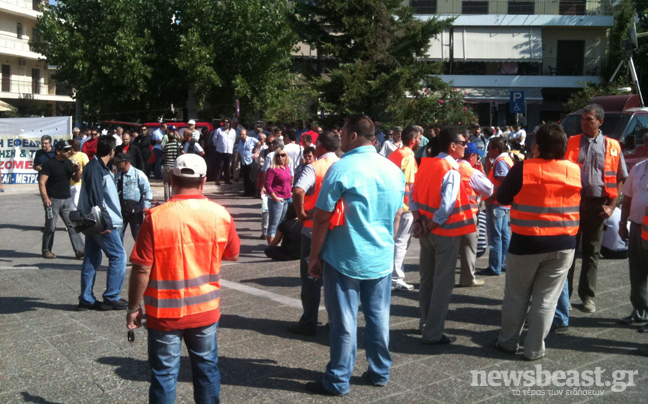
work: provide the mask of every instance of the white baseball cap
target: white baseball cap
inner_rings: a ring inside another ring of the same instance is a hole
[[[205,160],[200,156],[196,154],[185,154],[178,157],[175,161],[173,172],[174,175],[179,177],[194,178],[206,177],[207,168]]]
[[[189,120],[188,123],[188,125],[194,125],[196,124],[195,120]]]

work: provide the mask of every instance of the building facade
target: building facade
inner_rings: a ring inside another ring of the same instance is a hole
[[[18,114],[23,116],[35,115],[54,116],[62,113],[67,114],[74,113],[74,101],[71,96],[72,92],[69,88],[55,81],[52,76],[55,72],[55,67],[48,66],[42,55],[33,51],[29,42],[38,38],[36,27],[37,18],[41,15],[40,8],[41,0],[0,0],[0,61],[2,77],[0,89],[0,99],[17,109]]]
[[[584,82],[599,83],[601,73],[607,59],[608,33],[614,22],[610,0],[492,0],[488,1],[466,0],[410,0],[403,2],[413,7],[418,18],[455,18],[452,26],[433,39],[428,54],[428,60],[443,63],[443,74],[438,76],[455,87],[464,89],[466,102],[471,103],[481,124],[504,125],[519,122],[532,130],[540,120],[556,120],[566,113],[564,104],[572,93],[581,89]],[[509,103],[511,91],[524,93],[525,109],[523,114],[511,113]]]

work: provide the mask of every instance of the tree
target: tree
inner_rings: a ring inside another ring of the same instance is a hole
[[[169,111],[171,104],[178,108],[186,107],[190,92],[201,108],[207,100],[212,106],[209,115],[234,113],[235,99],[240,99],[244,113],[251,115],[271,104],[270,97],[275,96],[278,88],[288,88],[293,78],[289,71],[290,53],[297,40],[287,23],[287,1],[283,0],[269,2],[262,0],[103,0],[61,0],[55,4],[47,6],[37,24],[41,39],[34,47],[47,58],[49,63],[58,66],[56,79],[70,84],[84,104],[87,113],[107,114],[114,118],[139,117],[146,116],[150,119]]]
[[[422,93],[425,87],[432,93],[445,91],[449,88],[438,79],[430,78],[439,70],[438,65],[424,60],[431,39],[449,25],[451,21],[441,21],[434,18],[424,21],[414,18],[413,9],[403,5],[401,0],[324,0],[316,2],[297,2],[295,13],[292,19],[293,27],[303,41],[313,46],[317,51],[317,67],[306,73],[309,81],[319,93],[319,108],[329,115],[329,120],[336,122],[351,113],[364,113],[380,121],[393,122],[406,120],[408,111],[422,110],[423,106],[415,107],[415,103],[428,104],[430,99]]]

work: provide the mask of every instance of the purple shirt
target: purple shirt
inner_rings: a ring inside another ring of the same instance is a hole
[[[292,177],[290,173],[290,169],[286,167],[281,168],[269,168],[266,172],[265,187],[268,194],[275,193],[278,198],[287,199],[291,198],[291,181]]]

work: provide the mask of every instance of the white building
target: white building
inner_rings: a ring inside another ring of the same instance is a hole
[[[581,82],[597,82],[607,59],[608,31],[615,24],[609,0],[492,0],[488,1],[468,0],[404,0],[404,3],[413,7],[418,18],[427,19],[436,16],[440,18],[456,18],[451,27],[433,40],[428,55],[428,60],[444,62],[442,80],[466,91],[466,101],[472,103],[481,124],[501,125],[514,123],[516,117],[508,111],[510,91],[524,91],[527,109],[522,120],[531,129],[541,120],[556,120],[565,112],[564,104],[572,93],[582,88]]]
[[[0,100],[18,108],[23,114],[52,116],[63,110],[69,109],[74,110],[74,101],[71,97],[71,90],[66,88],[51,78],[56,68],[47,65],[40,54],[33,52],[30,48],[29,41],[39,36],[36,27],[36,18],[42,14],[39,10],[40,0],[0,0],[0,59],[2,78],[0,89]]]

